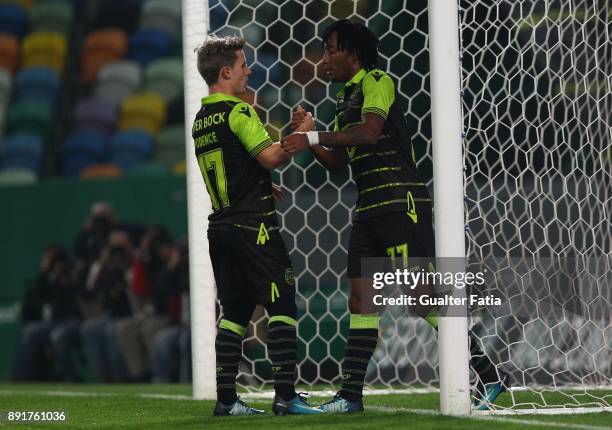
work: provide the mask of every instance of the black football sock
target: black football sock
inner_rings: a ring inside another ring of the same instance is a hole
[[[242,355],[242,341],[246,328],[230,321],[221,319],[215,343],[216,361],[217,400],[225,405],[229,405],[233,403],[237,400],[236,387],[236,377],[238,372],[238,368]]]
[[[268,337],[267,344],[268,354],[272,363],[272,371],[274,379],[274,385],[275,391],[282,399],[288,401],[296,397],[295,387],[297,354],[296,320],[289,316],[271,316],[268,322]]]
[[[345,356],[342,363],[342,377],[343,381],[340,393],[341,397],[352,402],[359,401],[362,397],[363,387],[367,369],[370,360],[375,351],[378,339],[378,329],[380,317],[373,315],[369,315],[351,314],[350,327],[345,352]]]

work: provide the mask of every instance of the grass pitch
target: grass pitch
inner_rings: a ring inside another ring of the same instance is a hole
[[[267,429],[283,430],[316,429],[326,430],[341,429],[474,429],[493,430],[542,428],[557,429],[595,430],[612,429],[612,413],[600,413],[576,415],[526,416],[492,416],[465,418],[455,418],[440,416],[438,412],[439,394],[383,395],[372,395],[365,398],[365,413],[342,415],[297,416],[277,417],[271,413],[270,400],[249,399],[248,404],[267,410],[268,416],[246,417],[227,417],[217,418],[212,416],[214,401],[191,401],[191,387],[186,385],[84,385],[0,384],[0,427],[20,429],[118,429],[174,430],[191,429],[246,429],[250,430]],[[6,423],[7,411],[56,411],[67,411],[68,421],[64,423]],[[500,398],[501,404],[509,401],[509,394],[505,393]],[[310,401],[315,404],[326,399],[311,396]]]

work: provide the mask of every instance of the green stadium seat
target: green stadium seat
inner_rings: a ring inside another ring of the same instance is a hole
[[[155,29],[162,30],[176,37],[181,31],[181,0],[147,0],[142,7],[140,22],[140,28],[147,29]]]
[[[181,58],[166,58],[156,60],[149,64],[145,70],[145,79],[146,91],[157,93],[161,95],[167,103],[171,102],[183,92],[183,67]]]
[[[170,168],[171,168],[177,163],[185,160],[186,156],[185,137],[185,127],[182,125],[176,125],[172,126],[169,126],[162,129],[156,139],[154,149],[153,160]]]
[[[46,142],[48,138],[51,127],[52,117],[52,106],[49,100],[30,99],[17,101],[10,106],[7,116],[7,132],[13,133],[20,132],[37,134]]]
[[[12,77],[10,72],[4,68],[0,68],[0,106],[5,107],[9,100],[11,95],[12,83]]]
[[[30,26],[33,31],[44,31],[60,33],[67,36],[71,31],[74,14],[73,7],[70,1],[62,0],[49,1],[39,2],[35,4],[30,12]]]

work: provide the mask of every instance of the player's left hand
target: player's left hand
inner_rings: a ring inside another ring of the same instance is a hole
[[[282,201],[285,197],[285,193],[283,189],[278,185],[272,183],[272,194],[274,199],[277,203]]]
[[[308,139],[305,133],[296,132],[282,139],[281,143],[281,147],[290,155],[294,155],[297,153],[310,147]]]
[[[291,129],[295,131],[302,123],[306,115],[306,111],[304,109],[301,105],[298,105],[297,107],[292,113]]]

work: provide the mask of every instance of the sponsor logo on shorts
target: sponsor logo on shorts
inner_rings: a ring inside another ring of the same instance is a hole
[[[412,193],[409,191],[407,194],[407,214],[414,224],[418,223],[418,216],[416,211],[416,207]]]
[[[293,286],[295,285],[295,281],[294,274],[292,268],[287,268],[285,271],[285,281],[288,285]]]
[[[264,223],[260,223],[259,231],[257,241],[257,245],[265,245],[266,242],[270,239],[269,234]]]

